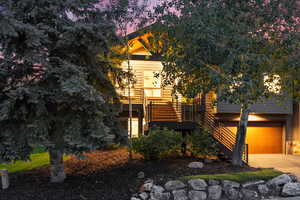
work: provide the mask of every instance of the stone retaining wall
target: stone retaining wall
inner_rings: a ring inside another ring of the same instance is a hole
[[[288,174],[283,174],[268,181],[260,180],[249,182],[242,184],[236,182],[225,180],[220,181],[218,180],[213,180],[193,179],[186,181],[178,181],[180,180],[169,181],[163,186],[157,185],[151,180],[147,180],[140,189],[139,193],[133,195],[131,200],[239,200],[256,200],[279,196],[299,196],[300,200],[300,183],[295,176]]]

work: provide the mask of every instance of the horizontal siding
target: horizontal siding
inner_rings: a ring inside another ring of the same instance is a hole
[[[143,103],[144,99],[144,89],[148,89],[144,87],[144,71],[162,71],[163,66],[161,62],[159,61],[154,61],[134,60],[130,60],[130,66],[135,77],[135,82],[133,90],[134,90],[134,95],[130,98],[132,99],[132,103],[141,104]],[[148,102],[149,101],[162,102],[168,102],[172,100],[172,86],[167,86],[163,88],[161,88],[161,97],[147,97]],[[127,70],[127,63],[125,62],[120,66],[125,70]],[[128,103],[128,97],[123,97],[122,102],[124,103]]]

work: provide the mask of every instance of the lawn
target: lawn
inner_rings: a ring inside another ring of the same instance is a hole
[[[0,164],[0,170],[2,169],[6,169],[11,173],[22,171],[30,170],[36,168],[43,167],[41,166],[49,165],[49,156],[48,152],[36,153],[35,152],[39,152],[39,150],[35,150],[34,153],[30,155],[30,161],[18,161],[11,163],[4,164]],[[68,157],[64,157],[65,160],[69,158]]]
[[[228,180],[235,181],[241,183],[247,182],[248,181],[263,180],[267,180],[273,178],[282,174],[282,172],[272,169],[261,169],[257,171],[244,172],[232,173],[217,174],[209,175],[199,175],[187,176],[180,178],[183,180],[196,179],[196,178],[208,180],[208,179],[223,180]]]

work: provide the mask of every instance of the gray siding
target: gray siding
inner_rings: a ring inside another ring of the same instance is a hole
[[[250,107],[252,113],[263,114],[292,114],[293,112],[293,105],[291,100],[287,100],[280,103],[270,99],[271,100],[267,100],[263,103],[259,103],[255,104]],[[219,103],[218,103],[216,111],[218,113],[240,113],[240,105],[234,104],[232,104],[221,102]]]

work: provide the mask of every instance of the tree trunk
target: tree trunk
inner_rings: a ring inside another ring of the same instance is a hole
[[[248,122],[248,118],[250,111],[248,107],[248,105],[242,104],[241,106],[240,119],[237,131],[236,142],[233,151],[232,164],[235,166],[242,166],[243,164],[242,158],[245,144],[246,134]]]
[[[63,157],[63,151],[58,149],[52,149],[49,151],[50,157],[50,164],[51,164],[50,168],[51,180],[49,180],[53,183],[59,183],[64,181],[66,177],[64,170]]]

